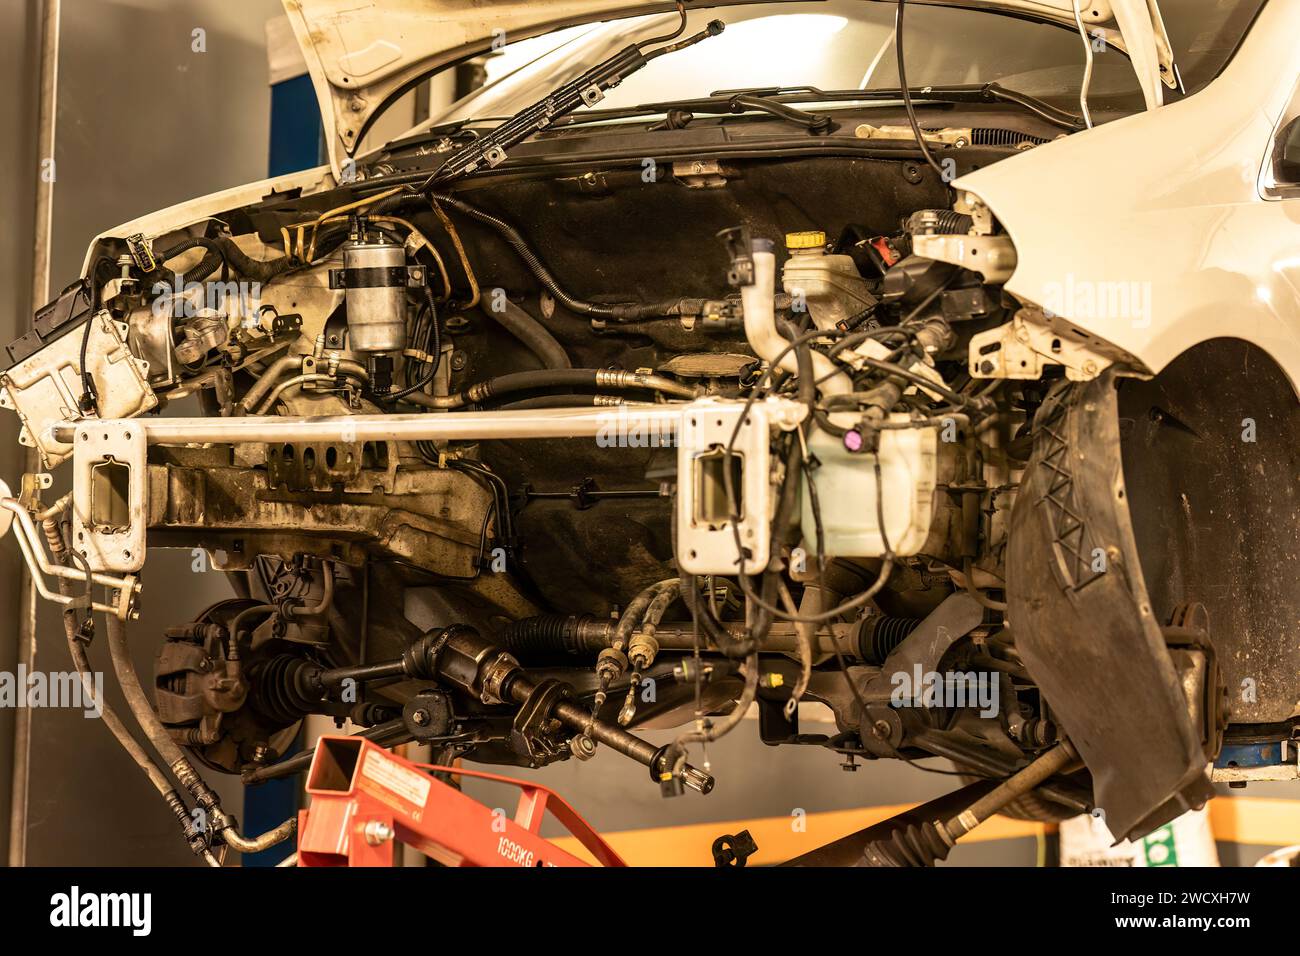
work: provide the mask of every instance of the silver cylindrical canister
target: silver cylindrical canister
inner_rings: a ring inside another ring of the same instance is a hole
[[[385,241],[354,241],[343,245],[344,268],[347,275],[345,296],[350,348],[359,352],[390,352],[406,348],[406,291],[407,287],[406,256],[403,246]]]

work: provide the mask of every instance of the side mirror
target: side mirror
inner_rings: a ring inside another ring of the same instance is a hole
[[[1280,184],[1293,184],[1300,183],[1300,117],[1296,117],[1285,126],[1280,133],[1274,153],[1274,181]]]

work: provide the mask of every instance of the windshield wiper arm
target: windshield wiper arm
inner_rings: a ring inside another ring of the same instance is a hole
[[[980,85],[966,85],[914,87],[909,84],[908,91],[915,100],[962,103],[969,102],[1004,102],[1017,105],[1062,128],[1073,131],[1085,128],[1081,119],[1074,114],[1054,106],[1034,96],[1004,87],[994,82]],[[775,87],[715,91],[714,96],[745,94],[768,97],[792,98],[799,101],[832,101],[893,99],[902,96],[901,88],[825,91],[813,86]]]
[[[691,113],[733,112],[728,105],[739,96],[754,104],[751,108],[774,112],[773,107],[794,102],[837,102],[895,100],[901,97],[902,89],[840,90],[826,91],[813,86],[761,87],[739,90],[723,90],[706,97],[640,105],[632,108],[587,112],[580,117],[572,117],[563,125],[668,112],[671,108]],[[984,103],[1002,102],[1014,104],[1067,131],[1074,132],[1086,128],[1078,117],[1030,95],[1007,89],[994,83],[980,85],[908,87],[915,102]],[[801,117],[797,120],[807,126],[806,118],[823,115],[794,110]]]
[[[721,20],[711,20],[705,29],[693,35],[646,52],[647,46],[674,39],[684,31],[687,22],[684,5],[679,1],[681,25],[675,33],[632,44],[557,89],[453,154],[421,187],[421,192],[427,192],[483,167],[495,167],[506,159],[506,151],[534,134],[550,128],[561,118],[584,104],[590,106],[602,99],[605,92],[658,57],[693,45],[723,32],[725,25]]]
[[[697,113],[710,114],[739,114],[749,112],[763,112],[803,127],[815,134],[822,134],[834,131],[838,126],[829,115],[809,112],[766,97],[744,93],[738,93],[725,98],[713,98],[662,104],[645,104],[624,112],[628,115],[650,115],[673,112],[686,115],[686,119],[676,121],[683,124]],[[575,125],[586,120],[585,116],[581,118],[574,117],[567,125]],[[609,111],[592,119],[608,118],[616,111]]]

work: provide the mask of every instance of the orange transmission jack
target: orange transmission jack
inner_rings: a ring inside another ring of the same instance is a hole
[[[312,803],[299,814],[298,860],[300,866],[392,866],[396,841],[413,847],[442,864],[452,866],[588,866],[586,862],[540,836],[541,823],[547,809],[603,866],[626,866],[625,862],[563,798],[545,786],[488,773],[412,763],[361,737],[325,736],[316,745],[306,788]],[[513,821],[430,775],[431,770],[511,784],[522,791]]]

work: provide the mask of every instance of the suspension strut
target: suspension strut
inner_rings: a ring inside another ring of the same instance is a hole
[[[318,701],[350,680],[359,682],[398,677],[436,681],[476,696],[483,704],[518,704],[512,740],[517,750],[544,761],[559,755],[551,730],[555,723],[574,732],[577,743],[568,745],[576,756],[590,756],[591,741],[601,743],[647,767],[654,782],[680,785],[706,795],[714,786],[714,777],[686,763],[675,777],[668,746],[658,747],[617,726],[593,717],[589,711],[571,700],[572,688],[554,679],[535,681],[514,657],[465,624],[431,630],[409,646],[400,658],[366,665],[328,669],[304,661],[292,675],[292,693],[305,701]]]

